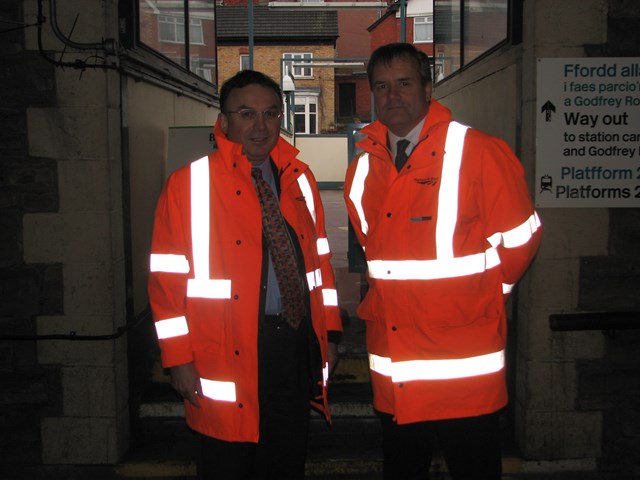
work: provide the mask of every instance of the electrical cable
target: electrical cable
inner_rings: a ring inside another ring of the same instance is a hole
[[[67,334],[55,334],[33,335],[0,335],[0,341],[30,341],[53,340],[80,341],[96,341],[113,340],[119,338],[129,331],[139,327],[141,323],[151,317],[151,313],[148,307],[145,311],[138,315],[132,323],[126,326],[118,328],[115,333],[102,335],[78,335],[76,331],[71,331]]]

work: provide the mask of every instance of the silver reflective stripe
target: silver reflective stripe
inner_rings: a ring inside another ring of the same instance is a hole
[[[326,237],[322,237],[324,238],[318,238],[316,242],[317,252],[318,250],[318,255],[324,255],[330,253],[330,248],[328,240]]]
[[[535,232],[540,228],[541,224],[537,212],[534,212],[527,220],[520,225],[506,232],[497,232],[487,239],[494,247],[501,245],[507,248],[516,248],[525,244],[529,241]]]
[[[209,260],[210,212],[209,177],[208,158],[204,157],[192,163],[190,168],[191,176],[191,221],[192,243],[194,262],[194,275],[196,279],[206,279],[210,278],[209,271]]]
[[[231,280],[200,279],[187,279],[187,297],[192,298],[227,299],[231,297]]]
[[[362,199],[364,192],[364,188],[365,180],[369,172],[369,153],[365,153],[359,158],[349,194],[349,198],[352,202],[356,210],[360,223],[360,229],[365,236],[368,234],[368,225],[362,203]]]
[[[305,174],[299,176],[297,180],[305,201],[310,214],[313,220],[314,224],[316,223],[316,213],[314,199],[311,187],[307,178]]]
[[[322,276],[321,271],[319,268],[306,274],[308,286],[310,291],[322,286]]]
[[[336,289],[326,289],[326,288],[322,290],[323,296],[323,302],[324,306],[338,306],[338,302],[337,291]]]
[[[455,122],[450,122],[447,133],[441,178],[441,184],[438,195],[438,208],[436,230],[436,258],[441,259],[450,259],[454,257],[453,250],[453,238],[458,216],[459,184],[459,174],[465,137],[468,127],[462,125]]]
[[[163,254],[150,254],[150,271],[153,272],[178,273],[189,273],[190,269],[188,262],[185,255]]]
[[[469,127],[460,124],[456,122],[450,122],[447,133],[441,178],[438,196],[438,207],[436,229],[436,258],[431,260],[401,260],[397,261],[377,260],[367,260],[369,274],[372,278],[393,280],[427,280],[460,277],[480,273],[500,265],[500,258],[496,248],[501,245],[507,248],[512,248],[525,244],[540,226],[540,221],[536,211],[522,224],[507,232],[498,232],[488,239],[491,247],[483,252],[462,257],[455,257],[453,249],[453,239],[458,217],[459,203],[459,178],[465,137]],[[349,197],[354,205],[361,224],[362,232],[366,235],[368,228],[362,203],[365,181],[369,171],[369,156],[365,153],[359,158]],[[513,286],[505,285],[502,291],[510,291]]]
[[[201,378],[200,380],[202,388],[202,394],[207,397],[214,400],[230,402],[236,402],[236,390],[234,382],[225,382],[212,380]]]
[[[504,295],[511,293],[512,290],[515,284],[507,284],[503,283],[502,286],[502,291]]]
[[[506,248],[515,248],[525,244],[530,240],[534,233],[541,227],[541,223],[536,211],[529,218],[528,220],[518,227],[509,231],[504,233],[504,239],[503,243]]]
[[[390,358],[369,354],[369,362],[371,370],[391,378],[394,383],[418,380],[445,380],[478,376],[494,373],[503,369],[505,364],[505,350],[488,354],[466,358],[454,359],[422,360],[413,360],[397,362],[392,362]]]
[[[317,220],[314,198],[312,189],[307,177],[305,174],[299,176],[297,180],[305,201],[308,210],[315,225]],[[316,245],[318,255],[322,255],[330,253],[330,249],[327,237],[317,238]]]
[[[390,280],[430,280],[444,278],[452,278],[470,275],[483,272],[498,265],[500,261],[497,251],[493,248],[489,248],[483,253],[460,257],[444,259],[424,260],[402,260],[396,261],[374,260],[367,262],[369,274],[372,278]]]
[[[171,318],[157,321],[155,324],[158,339],[165,339],[185,335],[189,333],[188,325],[186,319],[183,315],[179,317]]]
[[[190,167],[191,179],[191,221],[194,274],[195,279],[189,279],[187,286],[187,297],[208,298],[214,299],[218,298],[227,299],[231,297],[231,280],[225,279],[210,279],[210,260],[209,256],[210,242],[210,194],[209,190],[210,184],[208,157],[204,157],[192,163]]]
[[[325,364],[322,371],[323,375],[323,386],[327,387],[329,376],[329,367],[328,363],[325,363]]]

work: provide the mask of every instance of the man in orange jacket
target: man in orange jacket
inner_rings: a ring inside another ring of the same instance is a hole
[[[540,243],[541,224],[530,200],[521,164],[503,141],[452,121],[450,110],[431,98],[432,86],[428,57],[412,45],[401,43],[382,46],[371,55],[367,70],[378,120],[360,130],[366,137],[358,145],[363,151],[348,168],[344,191],[349,217],[367,258],[369,289],[357,312],[367,325],[367,345],[374,395],[374,405],[383,427],[384,479],[427,479],[434,445],[438,439],[453,479],[500,480],[501,472],[499,412],[507,403],[504,361],[507,329],[504,301],[532,260]]]
[[[187,424],[202,435],[201,479],[304,479],[310,404],[324,412],[329,421],[326,392],[328,376],[337,358],[336,342],[342,329],[320,195],[314,178],[307,165],[296,159],[297,150],[279,137],[283,95],[275,81],[256,71],[242,70],[221,87],[221,113],[215,126],[216,151],[174,172],[166,182],[156,209],[150,264],[149,294],[164,367],[169,368],[173,387],[184,397]]]

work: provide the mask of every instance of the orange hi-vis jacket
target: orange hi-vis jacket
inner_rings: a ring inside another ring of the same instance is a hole
[[[369,289],[357,312],[367,325],[367,345],[376,409],[393,415],[399,424],[422,421],[475,416],[497,411],[507,403],[505,375],[506,317],[504,300],[534,257],[540,242],[541,225],[528,193],[521,164],[503,141],[451,121],[451,111],[432,99],[419,140],[402,170],[398,174],[387,145],[387,128],[377,121],[360,130],[367,137],[356,145],[364,151],[348,167],[344,191],[349,217],[366,256]]]
[[[261,208],[251,175],[251,164],[242,153],[242,146],[228,140],[216,123],[215,136],[218,149],[209,155],[177,170],[167,180],[157,204],[150,260],[149,295],[164,368],[194,362],[201,381],[204,398],[200,398],[200,409],[185,401],[187,423],[193,429],[206,435],[227,441],[259,442],[258,365],[258,332],[260,313],[263,249]],[[280,138],[270,155],[280,174],[280,204],[283,215],[295,233],[304,261],[312,327],[319,345],[318,365],[312,365],[318,379],[318,396],[309,401],[328,416],[326,388],[328,375],[327,352],[327,332],[341,330],[334,276],[330,262],[331,255],[325,231],[324,212],[316,182],[308,166],[296,158],[298,150]]]

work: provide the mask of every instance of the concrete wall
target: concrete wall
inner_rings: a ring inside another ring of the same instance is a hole
[[[637,376],[640,372],[637,350],[638,331],[630,331],[608,336],[599,331],[554,332],[549,328],[549,315],[554,313],[640,311],[640,260],[637,248],[639,236],[637,227],[638,209],[556,209],[539,210],[544,227],[543,243],[538,256],[530,270],[520,283],[513,307],[511,331],[516,372],[514,397],[516,441],[527,459],[535,459],[530,468],[552,468],[603,469],[640,472],[636,451],[640,443]],[[507,46],[435,89],[435,96],[452,109],[457,119],[505,139],[520,156],[531,187],[535,171],[536,118],[538,113],[536,94],[536,58],[544,57],[638,56],[637,27],[640,14],[638,7],[615,0],[576,0],[560,2],[543,0],[524,3],[524,42],[517,46]]]
[[[127,87],[128,131],[128,146],[130,183],[131,241],[133,269],[133,296],[136,311],[141,311],[148,302],[146,288],[148,268],[148,261],[153,223],[153,215],[159,194],[167,175],[168,161],[168,135],[170,127],[181,127],[201,125],[210,125],[211,132],[220,109],[205,105],[187,97],[180,97],[173,93],[143,82],[137,82],[129,79],[126,83]]]
[[[297,136],[295,139],[295,145],[300,151],[299,159],[309,165],[319,183],[334,184],[343,184],[348,163],[348,147],[346,135],[334,136]]]
[[[311,168],[317,181],[322,184],[329,184],[336,186],[343,183],[348,163],[348,139],[346,135],[298,135],[294,136],[283,130],[281,136],[300,151],[299,159],[308,164]],[[169,150],[171,155],[171,168],[174,169],[211,152],[210,135],[212,128],[204,124],[196,127],[179,126],[171,129]],[[140,183],[136,183],[136,189],[140,185],[143,190],[142,194],[138,193],[135,198],[149,194],[156,198],[160,190],[156,192],[158,184],[152,179],[153,190],[144,191],[145,184],[150,185],[148,176],[144,178],[137,178]],[[156,172],[157,165],[141,167],[139,177],[145,177],[145,171],[149,168]],[[135,214],[136,221],[149,223],[152,219],[145,219]],[[178,155],[179,151],[187,151],[191,153],[185,157]],[[151,226],[144,226],[143,230],[148,231]],[[141,251],[148,251],[148,245],[146,245]],[[132,209],[138,208],[133,204]],[[143,147],[144,143],[139,144]]]

